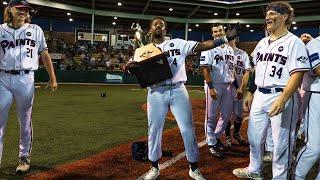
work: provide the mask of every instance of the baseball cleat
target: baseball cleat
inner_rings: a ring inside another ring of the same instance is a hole
[[[160,173],[158,168],[152,167],[151,168],[144,177],[143,179],[146,180],[154,180],[158,178],[156,177],[158,177]]]
[[[267,151],[263,157],[263,161],[267,163],[272,162],[273,158],[273,152]]]
[[[242,138],[240,134],[234,134],[233,137],[238,143],[239,145],[244,146],[249,146],[249,144]]]
[[[210,153],[214,156],[218,158],[224,159],[222,158],[226,157],[224,155],[219,148],[220,147],[214,146],[210,146],[209,149]]]
[[[30,158],[28,157],[21,157],[19,160],[19,164],[16,169],[16,173],[19,174],[29,172],[30,168]]]
[[[231,148],[232,146],[232,141],[231,136],[226,136],[226,148]]]
[[[189,170],[189,176],[194,179],[197,180],[206,180],[202,175],[198,167],[196,170],[192,171],[191,167]]]
[[[219,139],[217,139],[217,142],[215,146],[219,148],[220,151],[224,151],[224,146],[221,140]]]
[[[254,173],[250,173],[247,168],[236,168],[238,169],[234,169],[233,172],[234,175],[239,178],[251,179],[258,180],[264,180],[262,179],[264,178],[259,175]]]

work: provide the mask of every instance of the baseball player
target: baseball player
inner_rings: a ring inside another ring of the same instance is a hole
[[[300,121],[300,126],[297,133],[297,137],[298,139],[302,139],[302,135],[304,131],[304,115],[306,110],[307,102],[309,97],[308,97],[310,93],[308,92],[306,92],[302,89],[308,89],[311,84],[313,80],[309,74],[310,73],[305,73],[304,76],[300,90],[300,94],[301,98],[300,103],[300,111],[299,109],[300,115],[299,119]],[[311,34],[305,33],[300,36],[300,39],[306,44],[311,40],[314,38],[310,35]]]
[[[319,162],[320,156],[320,148],[319,150],[320,142],[320,130],[319,132],[320,126],[320,112],[318,106],[319,101],[320,97],[320,78],[319,80],[320,74],[320,37],[317,37],[309,42],[306,46],[309,54],[309,58],[313,72],[314,73],[305,73],[313,79],[313,81],[311,85],[307,87],[305,86],[303,90],[309,93],[307,104],[307,109],[306,109],[304,122],[305,126],[304,133],[305,131],[305,140],[306,144],[300,151],[297,157],[296,167],[295,174],[295,180],[304,180],[307,174],[315,163]],[[320,179],[320,172],[319,170],[316,179]]]
[[[233,49],[227,45],[223,45],[209,50],[201,52],[200,62],[200,66],[203,66],[203,74],[205,79],[205,83],[204,88],[206,96],[205,130],[206,136],[206,140],[209,147],[209,150],[212,155],[219,158],[225,158],[222,152],[223,146],[219,138],[220,138],[223,133],[224,132],[230,118],[233,106],[233,99],[232,94],[234,87],[232,83],[235,79],[234,74],[235,58]],[[223,26],[219,23],[215,23],[212,27],[212,35],[214,39],[219,39],[224,38],[225,34]],[[221,117],[217,123],[217,111],[220,106]]]
[[[225,39],[215,40],[210,40],[203,42],[188,41],[180,39],[165,40],[166,28],[166,23],[164,19],[160,17],[156,17],[151,21],[149,33],[150,42],[156,44],[167,56],[167,58],[173,77],[162,82],[148,87],[147,105],[148,123],[148,157],[152,164],[150,171],[144,176],[144,179],[156,179],[159,175],[159,170],[158,163],[162,155],[161,145],[162,133],[167,112],[169,107],[174,115],[181,132],[186,152],[187,159],[190,164],[189,176],[194,179],[205,179],[200,172],[198,165],[198,147],[192,119],[192,112],[190,100],[186,88],[184,84],[187,80],[185,65],[185,60],[186,56],[194,53],[213,48],[228,41]],[[231,30],[227,39],[232,40],[238,33],[237,26],[232,30]]]
[[[34,71],[38,69],[38,64],[39,54],[50,77],[49,85],[53,91],[57,89],[57,84],[51,59],[47,49],[44,34],[41,28],[34,24],[30,24],[30,18],[29,13],[32,9],[25,0],[10,0],[4,12],[4,24],[0,25],[0,42],[1,46],[0,53],[0,132],[0,161],[2,156],[3,146],[3,140],[10,107],[13,100],[15,100],[17,113],[20,124],[19,158],[20,160],[15,172],[20,173],[28,172],[30,168],[30,162],[32,146],[32,136],[33,134],[31,118],[34,95]]]
[[[248,135],[250,146],[250,162],[248,167],[235,169],[233,170],[233,174],[240,178],[250,178],[261,179],[262,164],[265,139],[269,122],[271,123],[272,137],[274,145],[273,152],[273,162],[272,167],[273,179],[288,179],[292,156],[293,143],[291,142],[295,137],[295,130],[298,113],[298,106],[297,101],[298,95],[297,90],[302,80],[304,72],[309,70],[310,66],[305,46],[300,39],[288,31],[288,25],[291,24],[293,16],[293,9],[288,2],[284,1],[270,2],[266,9],[266,27],[270,35],[259,42],[254,50],[253,57],[256,66],[255,71],[256,71],[255,82],[257,89],[255,92],[250,112],[248,128]]]
[[[310,71],[304,74],[301,86],[299,89],[298,104],[298,111],[299,113],[297,122],[301,123],[300,124],[297,134],[297,139],[302,139],[302,135],[304,130],[304,116],[306,109],[307,103],[310,93],[303,90],[303,89],[307,89],[311,87],[310,86],[313,80],[309,74]],[[269,125],[268,130],[265,146],[266,147],[266,151],[263,157],[263,161],[266,162],[272,162],[273,156],[273,145],[272,134],[271,125]],[[301,40],[306,44],[313,38],[310,34],[306,33],[305,33],[300,36]],[[296,147],[295,141],[295,140],[292,141],[293,145],[294,150]]]
[[[240,130],[243,118],[242,119],[243,107],[243,100],[242,102],[243,93],[246,89],[251,69],[250,62],[248,55],[246,52],[236,47],[236,41],[239,39],[235,39],[235,40],[229,42],[229,45],[233,48],[235,57],[234,68],[235,78],[237,83],[241,83],[239,87],[236,87],[233,92],[233,113],[235,117],[234,126],[234,131],[233,136],[236,141],[241,145],[246,146],[248,146],[248,143],[242,138],[240,134]],[[230,120],[225,130],[226,136],[226,146],[230,148],[232,145],[230,129],[231,127],[231,122]]]

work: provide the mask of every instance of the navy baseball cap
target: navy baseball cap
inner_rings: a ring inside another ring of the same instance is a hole
[[[35,10],[30,6],[26,0],[10,0],[8,6],[13,7],[22,8],[26,8],[30,10],[31,11]]]

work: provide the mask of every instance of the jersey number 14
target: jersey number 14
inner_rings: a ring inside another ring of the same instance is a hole
[[[270,76],[273,77],[276,75],[277,75],[279,79],[280,79],[282,75],[282,70],[283,70],[282,66],[281,68],[277,70],[277,67],[275,66],[270,67],[272,68],[272,72],[271,72]]]

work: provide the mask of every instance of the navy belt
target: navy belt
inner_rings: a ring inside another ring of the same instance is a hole
[[[0,72],[4,72],[9,74],[18,75],[20,75],[23,71],[24,74],[28,74],[32,71],[30,70],[0,70]]]
[[[173,87],[177,85],[185,83],[183,82],[185,81],[181,81],[176,83],[171,84],[167,84],[164,82],[152,85],[153,86],[149,86],[152,88],[163,87]]]
[[[283,90],[283,88],[263,88],[259,87],[258,90],[264,94],[269,94],[278,92],[282,92]]]
[[[172,84],[164,84],[158,86],[175,86],[179,84],[184,83],[182,80],[181,82],[179,82]]]

